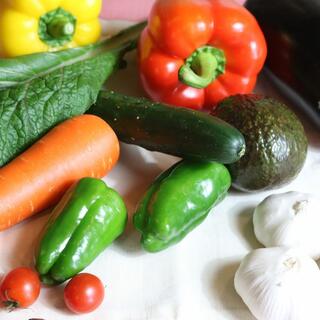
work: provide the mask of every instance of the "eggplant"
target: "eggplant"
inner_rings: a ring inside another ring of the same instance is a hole
[[[315,124],[320,128],[320,17],[320,0],[249,0],[244,4],[250,12],[255,16],[265,35],[268,46],[268,55],[266,63],[267,72],[275,84],[292,104],[297,106],[306,111]]]

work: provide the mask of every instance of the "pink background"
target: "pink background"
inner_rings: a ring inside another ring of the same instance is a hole
[[[130,20],[137,21],[142,20],[146,18],[155,0],[104,0],[104,3],[101,16],[107,19],[126,20]],[[238,2],[243,3],[246,1],[244,0],[237,0]]]

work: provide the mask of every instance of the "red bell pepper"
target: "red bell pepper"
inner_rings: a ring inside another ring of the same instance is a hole
[[[264,64],[267,52],[266,43],[262,32],[254,17],[243,7],[231,0],[158,0],[154,5],[149,18],[148,25],[141,35],[139,46],[139,56],[140,74],[145,91],[153,100],[196,109],[201,109],[205,107],[213,107],[221,100],[230,95],[251,92],[255,85],[257,76]]]

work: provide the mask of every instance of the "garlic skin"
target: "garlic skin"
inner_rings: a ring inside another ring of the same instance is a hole
[[[281,193],[272,195],[263,200],[256,208],[253,215],[253,220],[254,232],[259,242],[268,247],[280,246],[295,247],[299,247],[315,259],[320,258],[320,200],[308,193],[292,192]]]
[[[320,271],[315,261],[307,255],[297,249],[281,247],[275,247],[273,248],[265,248],[254,250],[245,257],[241,263],[235,275],[234,284],[237,292],[248,307],[253,315],[259,320],[320,320]]]

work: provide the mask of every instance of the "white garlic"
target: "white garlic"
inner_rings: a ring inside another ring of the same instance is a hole
[[[295,192],[285,192],[287,193],[275,194],[270,196],[263,200],[255,209],[253,217],[254,232],[258,240],[266,247],[280,246],[295,247],[299,247],[314,258],[317,259],[320,257],[320,200],[310,194]]]
[[[234,284],[236,290],[250,310],[253,315],[259,320],[320,320],[320,271],[315,261],[307,255],[299,250],[294,248],[275,247],[273,248],[264,248],[255,250],[248,254],[243,260],[235,275]]]

